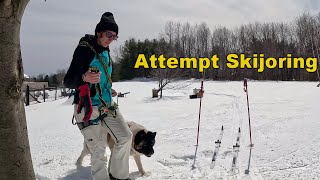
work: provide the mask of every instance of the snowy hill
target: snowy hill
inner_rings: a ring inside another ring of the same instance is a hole
[[[160,100],[151,98],[151,89],[158,87],[156,82],[127,81],[114,83],[113,87],[119,92],[130,92],[127,97],[118,99],[122,113],[127,120],[136,121],[152,131],[157,131],[155,153],[151,158],[143,157],[142,161],[144,168],[152,174],[148,177],[140,177],[133,159],[130,159],[130,177],[139,180],[186,179],[282,179],[320,179],[320,132],[319,110],[320,88],[316,88],[317,82],[274,82],[248,81],[252,133],[254,147],[251,152],[250,167],[250,175],[244,173],[248,166],[250,148],[246,97],[243,88],[243,82],[222,82],[208,81],[204,82],[205,93],[202,102],[202,106],[199,143],[195,169],[191,169],[194,158],[197,130],[199,106],[199,99],[188,99],[193,89],[201,87],[199,81],[189,82],[192,84],[184,89],[177,91],[164,91],[164,97]],[[82,149],[83,138],[76,126],[72,125],[71,121],[73,108],[70,100],[65,99],[27,106],[26,111],[30,144],[35,172],[39,180],[55,179],[70,180],[90,179],[89,156],[85,160],[84,167],[78,167],[74,165]],[[224,128],[224,133],[214,168],[210,169],[211,160],[222,124]],[[240,147],[235,170],[231,170],[233,158],[233,146],[236,142],[237,130],[241,127]]]

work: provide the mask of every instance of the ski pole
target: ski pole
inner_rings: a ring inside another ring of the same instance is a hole
[[[247,101],[248,113],[249,125],[250,139],[250,146],[252,147],[253,146],[252,142],[251,129],[250,113],[249,106],[248,90],[247,87],[247,80],[248,79],[244,78],[244,90],[246,93]]]
[[[200,123],[201,114],[202,100],[203,94],[202,96],[203,90],[203,80],[201,81],[200,100],[199,112],[198,121],[197,136],[197,140],[195,153],[194,160],[192,167],[193,170],[195,167],[196,158],[198,146],[199,139]]]
[[[245,170],[245,174],[249,174],[250,170],[251,157],[252,147],[250,147],[249,157],[247,169]]]

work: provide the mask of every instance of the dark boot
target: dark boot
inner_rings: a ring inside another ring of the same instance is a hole
[[[111,173],[109,173],[110,180],[132,180],[130,178],[124,179],[118,179],[114,177],[113,177]]]

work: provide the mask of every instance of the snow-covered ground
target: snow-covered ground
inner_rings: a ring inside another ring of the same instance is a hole
[[[320,179],[320,125],[319,116],[320,88],[316,88],[317,82],[293,82],[249,81],[248,85],[252,131],[252,138],[254,145],[251,152],[249,176],[244,173],[248,166],[250,148],[246,95],[243,89],[243,82],[209,81],[204,82],[205,93],[202,102],[201,120],[198,151],[196,160],[195,169],[191,169],[194,159],[200,99],[188,99],[193,89],[200,87],[200,81],[187,81],[191,85],[179,91],[164,91],[163,99],[151,99],[151,89],[158,87],[155,81],[131,81],[114,83],[113,87],[119,92],[131,92],[124,98],[119,98],[118,100],[122,113],[126,119],[138,122],[150,130],[157,132],[155,148],[155,153],[151,158],[143,157],[142,159],[144,168],[152,174],[148,177],[140,177],[133,159],[130,159],[130,175],[131,179],[148,180],[177,179],[283,179]],[[82,149],[83,138],[76,126],[72,125],[71,121],[73,109],[70,100],[65,98],[55,101],[51,101],[26,107],[29,137],[35,172],[39,180],[55,179],[70,180],[77,180],[90,179],[90,160],[87,156],[83,167],[78,167],[74,164]],[[210,168],[211,159],[222,124],[225,127],[221,145],[214,168]],[[241,127],[240,149],[236,169],[232,171],[233,147],[236,141],[237,131]]]

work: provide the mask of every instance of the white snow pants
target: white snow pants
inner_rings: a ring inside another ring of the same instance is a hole
[[[132,140],[132,133],[129,128],[126,122],[118,109],[117,109],[115,118],[110,114],[101,121],[96,125],[91,125],[81,130],[82,135],[84,136],[84,140],[90,152],[91,156],[91,172],[93,180],[109,180],[109,173],[114,177],[118,179],[127,179],[129,176],[129,159]],[[107,139],[102,139],[102,130],[106,130],[110,134],[113,139],[115,143],[110,155],[108,171],[107,168],[105,158],[106,143]],[[77,122],[81,122],[84,115],[83,109],[80,114],[77,114],[77,105],[75,105],[74,114]],[[99,116],[99,112],[98,108],[94,105],[92,115],[90,119],[95,119]]]

